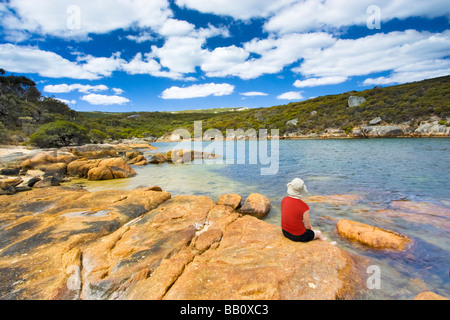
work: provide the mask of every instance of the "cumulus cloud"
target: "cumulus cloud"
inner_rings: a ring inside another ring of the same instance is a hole
[[[166,71],[162,70],[162,66],[148,54],[144,58],[141,53],[137,53],[135,57],[129,62],[122,65],[121,69],[129,74],[133,75],[138,74],[146,74],[151,75],[157,77],[165,77],[178,80],[183,78],[183,76],[180,72]]]
[[[206,1],[202,0],[175,0],[178,6],[196,10],[200,12],[221,15],[230,16],[236,19],[240,19],[245,20],[258,17],[266,17],[270,15],[289,4],[296,2],[293,0],[279,0],[275,1],[271,0],[229,0],[225,1],[221,0],[210,0]]]
[[[122,105],[127,103],[131,101],[130,100],[126,98],[119,96],[115,95],[111,96],[106,95],[94,94],[88,94],[90,95],[86,95],[81,98],[82,100],[86,101],[92,105]]]
[[[304,99],[304,98],[301,93],[302,92],[293,91],[289,91],[291,92],[286,92],[278,96],[277,95],[277,99],[284,100],[300,100]]]
[[[109,89],[107,86],[103,85],[98,85],[94,86],[90,85],[74,84],[69,85],[67,84],[60,84],[58,85],[48,85],[43,88],[44,92],[53,93],[68,93],[74,91],[78,91],[82,93],[96,92],[101,91],[105,91]]]
[[[268,94],[263,92],[259,92],[254,91],[250,92],[241,93],[239,94],[247,97],[260,96],[268,96]]]
[[[126,38],[131,41],[133,41],[137,43],[141,43],[149,41],[154,41],[156,38],[149,32],[144,31],[142,32],[141,32],[137,35],[127,35]]]
[[[336,76],[332,77],[312,78],[311,78],[304,80],[296,80],[293,85],[298,88],[311,87],[313,87],[325,85],[332,85],[342,83],[348,80],[348,77],[342,76]]]
[[[0,44],[0,65],[7,71],[21,73],[35,73],[45,77],[54,78],[58,78],[87,79],[92,80],[100,78],[99,75],[84,69],[82,65],[70,61],[52,52],[41,50],[37,47],[21,46],[10,44]]]
[[[303,62],[292,71],[302,73],[306,77],[337,79],[341,77],[366,76],[374,73],[385,72],[393,72],[397,79],[389,80],[382,78],[368,80],[366,84],[378,82],[386,83],[390,81],[394,82],[402,79],[397,75],[408,72],[411,79],[420,78],[419,74],[414,77],[414,73],[426,71],[432,74],[442,74],[448,71],[447,55],[450,50],[450,30],[440,33],[421,32],[414,30],[408,30],[401,32],[380,33],[357,39],[340,39],[333,45],[318,52],[312,52],[304,57]],[[403,78],[407,79],[406,74]]]
[[[71,101],[64,99],[56,98],[54,99],[62,102],[68,105],[71,104],[76,104],[76,100],[69,100]]]
[[[173,15],[167,0],[79,0],[75,2],[71,0],[10,0],[8,6],[9,10],[4,12],[4,16],[1,23],[6,30],[25,30],[35,33],[67,38],[85,38],[91,33],[103,34],[118,29],[127,29],[133,26],[141,28],[151,28],[155,30],[161,27],[165,21]],[[79,21],[79,25],[72,25],[73,21]],[[78,10],[70,10],[74,8]]]
[[[194,85],[186,87],[178,87],[174,86],[163,91],[161,97],[161,98],[166,99],[184,99],[204,97],[213,96],[220,96],[229,95],[233,93],[235,86],[225,83],[221,84],[209,83],[207,84]]]
[[[375,2],[372,0],[358,0],[354,1],[342,0],[307,0],[305,1],[296,1],[280,10],[269,19],[264,25],[264,29],[269,32],[283,33],[298,32],[309,32],[315,30],[330,30],[355,25],[365,25],[367,21],[372,13],[367,10],[371,5],[377,5],[380,9],[380,17],[382,23],[395,19],[405,19],[409,17],[421,17],[432,18],[446,15],[448,18],[450,14],[450,8],[447,0],[432,0],[428,1],[416,0],[380,0]]]

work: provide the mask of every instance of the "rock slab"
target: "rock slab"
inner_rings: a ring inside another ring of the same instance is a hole
[[[359,277],[355,261],[344,251],[325,242],[315,241],[305,244],[292,242],[282,236],[280,228],[250,216],[243,216],[228,206],[218,205],[206,196],[179,196],[172,198],[168,192],[137,189],[130,191],[111,191],[91,192],[64,187],[52,187],[52,189],[36,189],[10,196],[0,196],[1,215],[0,220],[0,299],[103,299],[338,299],[353,298]]]

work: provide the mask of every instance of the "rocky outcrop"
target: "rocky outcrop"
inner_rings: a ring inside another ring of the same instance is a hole
[[[337,224],[337,230],[340,235],[350,239],[350,240],[359,242],[376,249],[382,249],[405,250],[406,246],[411,240],[406,236],[396,232],[375,227],[365,224],[348,220],[339,220]]]
[[[353,298],[359,277],[355,260],[344,251],[323,241],[314,241],[310,243],[295,243],[283,237],[280,228],[250,216],[242,216],[228,206],[215,204],[211,199],[201,196],[179,196],[172,198],[168,192],[139,189],[131,191],[113,191],[91,192],[63,187],[54,187],[50,189],[38,189],[10,196],[0,196],[0,206],[3,212],[0,218],[0,299],[268,299],[338,299]]]
[[[367,100],[364,97],[350,96],[348,102],[348,106],[351,107],[355,107],[359,106]]]
[[[446,124],[441,124],[440,125],[438,121],[432,121],[434,122],[429,122],[421,123],[420,125],[414,132],[419,135],[426,136],[449,136],[450,134],[450,126],[444,125]]]
[[[390,137],[401,136],[405,134],[405,133],[402,127],[395,125],[391,125],[387,126],[361,126],[361,128],[360,128],[362,132],[365,137],[373,138],[382,137]]]
[[[257,193],[253,193],[248,196],[240,210],[241,214],[246,214],[254,216],[258,218],[261,218],[267,215],[267,214],[270,210],[271,207],[269,199],[265,196]]]

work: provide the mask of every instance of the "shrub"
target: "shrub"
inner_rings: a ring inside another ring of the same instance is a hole
[[[101,131],[97,129],[92,129],[89,134],[90,139],[95,143],[103,143],[108,137],[108,135]]]
[[[87,129],[73,122],[65,121],[60,120],[41,126],[37,132],[30,136],[30,143],[41,148],[60,147],[72,145],[76,145],[85,143],[89,143],[89,138],[87,134]]]

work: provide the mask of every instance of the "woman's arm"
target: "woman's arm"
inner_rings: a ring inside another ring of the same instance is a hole
[[[309,210],[307,211],[303,214],[303,221],[305,228],[309,230],[313,228],[312,227],[310,223],[310,212]]]

